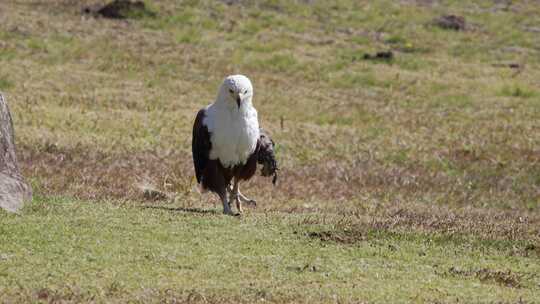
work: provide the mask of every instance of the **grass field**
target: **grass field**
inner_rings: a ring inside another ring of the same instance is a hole
[[[104,1],[52,0],[0,1],[0,89],[7,97],[13,115],[20,165],[34,189],[34,198],[18,216],[0,211],[0,303],[46,302],[287,303],[534,303],[540,301],[540,16],[539,1],[440,1],[436,0],[366,1],[251,0],[145,1],[155,15],[125,20],[97,18],[81,13],[86,6]],[[277,186],[260,176],[242,187],[243,191],[259,203],[240,218],[223,216],[217,197],[196,191],[191,160],[191,127],[197,110],[212,101],[224,76],[235,73],[245,74],[252,80],[261,124],[275,139],[281,168]],[[433,20],[448,13],[465,17],[467,27],[463,32],[438,28]],[[171,200],[152,200],[144,197],[145,186],[170,194]],[[364,54],[392,50],[392,60],[365,60]]]

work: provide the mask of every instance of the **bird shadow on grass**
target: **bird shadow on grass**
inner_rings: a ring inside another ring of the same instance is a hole
[[[204,214],[217,215],[221,213],[219,211],[213,210],[197,208],[176,207],[153,206],[152,206],[144,206],[141,208],[146,209],[158,209],[167,211],[178,212],[191,213]]]

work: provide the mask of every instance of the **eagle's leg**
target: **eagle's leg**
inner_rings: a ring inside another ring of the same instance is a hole
[[[222,201],[223,205],[223,213],[229,215],[234,215],[229,204],[229,203],[226,190],[223,191],[217,194],[219,195],[219,196]]]
[[[234,187],[232,184],[228,189],[231,200],[235,200],[237,208],[239,213],[243,213],[243,209],[241,205],[243,203],[245,203],[251,206],[256,206],[256,201],[248,198],[241,193],[239,189],[239,181],[235,179],[234,183]]]
[[[237,209],[237,210],[241,215],[243,212],[243,211],[240,199],[239,198],[239,181],[235,178],[233,187],[231,193],[232,191],[231,195],[232,197],[235,201]]]
[[[252,206],[256,206],[256,200],[250,199],[243,195],[238,189],[237,195],[238,199],[244,203],[245,203]]]
[[[229,200],[228,202],[230,207],[232,206],[232,201],[235,200],[236,202],[236,195],[234,193],[234,189],[233,185],[229,185],[227,188],[227,189]]]

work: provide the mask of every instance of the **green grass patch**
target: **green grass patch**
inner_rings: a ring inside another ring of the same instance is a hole
[[[287,302],[290,298],[309,302],[325,302],[335,298],[347,302],[361,299],[369,301],[446,300],[474,301],[479,300],[533,300],[538,290],[538,266],[526,257],[501,257],[499,251],[512,244],[491,245],[468,237],[457,242],[443,235],[425,236],[412,233],[393,233],[382,230],[361,230],[338,235],[331,231],[323,233],[327,224],[303,225],[310,216],[281,214],[251,215],[241,219],[220,215],[219,211],[155,205],[146,207],[85,202],[59,198],[55,199],[38,198],[24,209],[23,216],[0,214],[2,221],[0,228],[0,291],[5,299],[15,298],[35,300],[56,297],[63,299],[132,301],[148,298],[157,303],[172,295],[184,299],[194,295],[214,301],[233,302],[237,299],[256,301]],[[339,242],[354,235],[364,236],[350,244]],[[304,288],[315,283],[318,288]]]
[[[298,65],[298,62],[294,55],[286,53],[287,54],[276,54],[266,58],[260,59],[254,59],[250,62],[250,66],[260,69],[284,73],[289,73],[294,72]]]
[[[538,96],[538,92],[532,89],[522,85],[512,85],[508,86],[504,86],[500,91],[500,95],[508,97],[527,98]]]
[[[332,77],[331,82],[332,86],[339,88],[352,88],[359,89],[363,87],[373,87],[388,88],[394,83],[390,80],[385,80],[378,78],[374,72],[367,70],[366,71],[354,72],[346,72],[342,73],[338,76]]]
[[[188,28],[177,33],[175,36],[176,41],[180,43],[190,44],[194,44],[198,43],[201,39],[201,31],[195,28]]]
[[[9,77],[0,74],[0,91],[3,90],[7,90],[13,87],[13,83],[7,78]]]

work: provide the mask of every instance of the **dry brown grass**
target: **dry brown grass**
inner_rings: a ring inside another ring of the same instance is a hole
[[[532,199],[536,194],[534,186],[511,190],[511,181],[502,174],[492,175],[477,175],[473,172],[467,172],[467,163],[481,161],[477,156],[471,156],[472,152],[457,151],[447,159],[455,162],[464,169],[465,175],[452,175],[417,164],[390,165],[371,160],[359,161],[355,164],[330,158],[323,163],[298,167],[281,167],[278,186],[272,186],[268,180],[260,177],[247,186],[247,191],[266,201],[265,208],[300,212],[318,210],[338,210],[349,201],[365,201],[376,200],[384,204],[420,203],[459,207],[475,206],[482,207],[485,199],[495,202],[505,199],[515,201]],[[62,148],[53,143],[35,147],[21,146],[21,161],[24,172],[36,180],[39,191],[47,195],[66,195],[86,199],[101,199],[140,200],[142,193],[137,185],[147,182],[166,192],[174,192],[178,195],[189,195],[194,190],[191,154],[174,151],[144,151],[129,153],[107,153],[87,147]],[[521,153],[526,159],[538,157],[533,153]],[[526,206],[513,205],[513,209],[526,211]],[[301,206],[314,203],[315,209]],[[475,183],[474,190],[467,183]],[[251,189],[256,185],[257,191]]]

